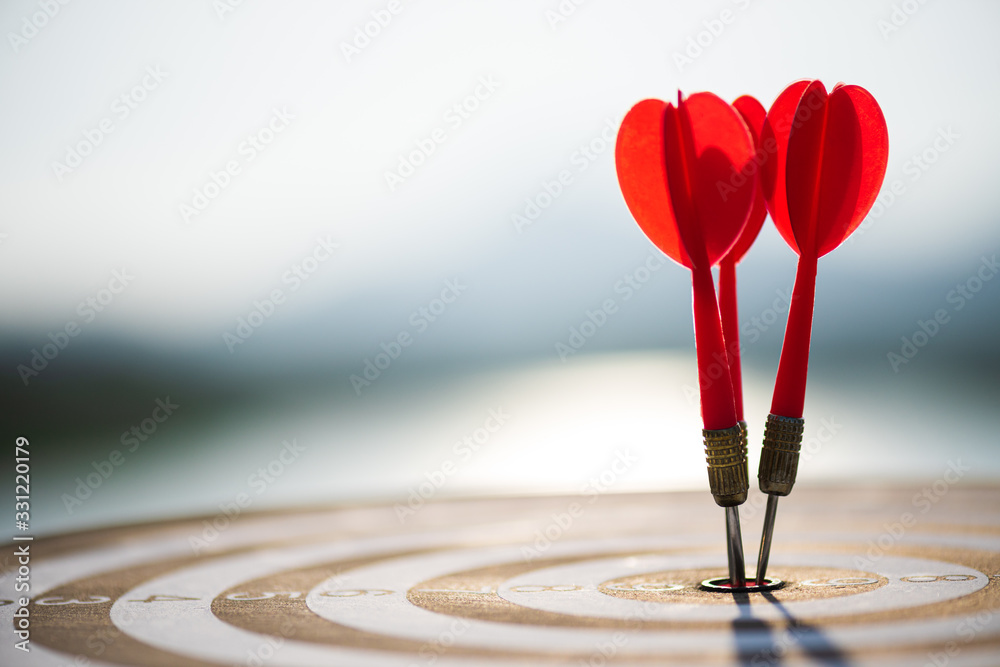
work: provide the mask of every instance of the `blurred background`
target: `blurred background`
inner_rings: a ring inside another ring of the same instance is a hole
[[[484,494],[706,489],[697,395],[688,271],[659,258],[624,206],[614,171],[613,140],[622,117],[638,99],[710,90],[729,100],[749,92],[767,107],[787,84],[802,77],[863,85],[878,98],[888,122],[891,150],[884,191],[861,230],[820,262],[806,416],[806,449],[798,484],[899,483],[918,491],[957,467],[966,485],[1000,480],[997,430],[1000,304],[998,269],[1000,190],[991,179],[1000,139],[997,121],[1000,8],[995,2],[721,0],[694,3],[645,0],[364,1],[177,0],[165,3],[6,0],[0,7],[0,90],[0,287],[4,476],[0,516],[13,514],[13,441],[18,434],[31,440],[32,531],[41,534],[198,513],[277,508],[304,503],[389,501],[416,512],[427,499]],[[739,270],[745,392],[755,471],[795,268],[795,256],[768,222]]]

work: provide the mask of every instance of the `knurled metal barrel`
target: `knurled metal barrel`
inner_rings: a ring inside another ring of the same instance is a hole
[[[758,475],[759,487],[762,492],[778,496],[788,496],[795,482],[804,426],[804,420],[800,418],[791,418],[769,414],[766,422]]]
[[[749,487],[745,428],[738,424],[728,429],[714,430],[703,430],[710,489],[716,503],[723,507],[732,507],[740,505],[746,501]]]

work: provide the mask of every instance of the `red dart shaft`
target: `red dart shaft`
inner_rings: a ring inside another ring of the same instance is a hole
[[[736,272],[736,263],[724,259],[719,266],[719,305],[728,363],[732,386],[736,416],[739,421],[744,420],[738,314]]]
[[[802,419],[813,314],[817,260],[816,256],[802,255],[799,259],[793,291],[772,401],[771,414],[791,418]]]
[[[722,327],[710,268],[703,264],[692,269],[694,323],[703,421],[705,430],[719,430],[734,427],[737,422],[731,379],[729,373]]]

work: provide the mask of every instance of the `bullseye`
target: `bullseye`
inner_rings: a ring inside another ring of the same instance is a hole
[[[728,577],[722,577],[720,578],[708,579],[701,582],[702,589],[707,591],[727,593],[753,593],[766,592],[776,590],[784,586],[784,582],[779,579],[773,578],[766,578],[759,582],[755,580],[747,580],[745,586],[741,587],[737,587],[732,585]]]

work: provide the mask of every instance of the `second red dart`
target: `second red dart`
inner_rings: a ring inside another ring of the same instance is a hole
[[[730,586],[742,588],[746,584],[737,506],[746,500],[748,489],[746,450],[736,413],[733,388],[728,367],[719,368],[718,359],[726,360],[726,348],[711,269],[730,251],[744,229],[754,201],[758,178],[749,166],[754,154],[754,140],[739,113],[730,105],[712,93],[700,92],[685,98],[678,93],[677,105],[650,98],[638,103],[625,115],[616,144],[616,165],[621,191],[632,215],[650,240],[674,261],[692,270],[694,323],[705,445],[711,491],[717,504],[726,509]]]
[[[768,112],[762,134],[762,145],[773,148],[762,168],[761,181],[769,213],[783,238],[799,257],[771,407],[766,424],[758,477],[760,488],[768,497],[756,579],[761,580],[766,573],[778,498],[789,494],[795,481],[804,422],[803,413],[818,258],[836,248],[859,226],[877,198],[885,174],[888,154],[888,136],[884,116],[873,96],[860,86],[839,84],[828,94],[822,82],[805,80],[793,83],[780,94]]]

